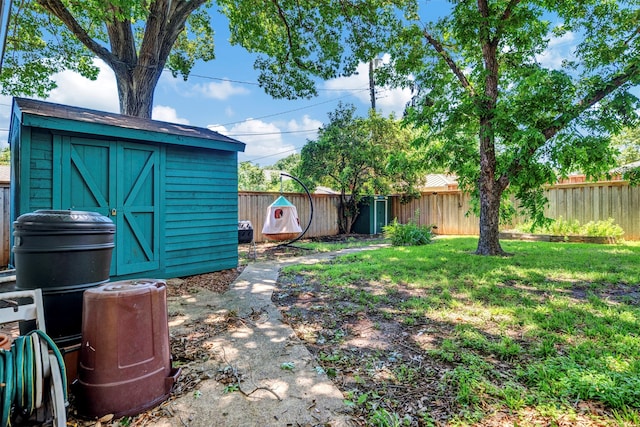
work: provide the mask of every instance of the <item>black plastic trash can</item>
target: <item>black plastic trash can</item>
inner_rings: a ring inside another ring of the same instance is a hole
[[[111,219],[95,212],[65,210],[38,210],[20,216],[14,223],[14,259],[16,274],[16,287],[20,289],[42,289],[46,331],[59,346],[80,343],[81,333],[83,291],[108,282],[114,245],[115,225]]]
[[[238,243],[251,243],[253,240],[253,227],[251,221],[247,220],[242,220],[238,222]]]

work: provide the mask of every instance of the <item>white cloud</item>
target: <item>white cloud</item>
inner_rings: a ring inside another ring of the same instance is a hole
[[[370,105],[371,101],[370,98],[368,72],[368,64],[361,63],[357,68],[356,73],[350,76],[333,79],[326,81],[324,87],[327,89],[335,91],[351,93],[355,97],[361,102]]]
[[[226,136],[227,136],[229,132],[226,126],[220,125],[207,125],[206,127],[210,130],[217,132]]]
[[[573,50],[576,44],[575,37],[575,33],[571,32],[567,32],[560,37],[552,37],[549,42],[547,49],[541,54],[536,56],[536,59],[540,65],[546,68],[555,69],[561,68],[563,60],[574,60]]]
[[[316,132],[318,131],[316,130],[324,124],[320,121],[312,118],[308,115],[304,115],[301,121],[294,120],[290,120],[286,125],[287,131],[292,132],[304,132],[312,130]]]
[[[221,100],[225,100],[236,95],[246,95],[250,93],[250,91],[243,87],[235,86],[229,81],[223,81],[219,82],[212,82],[203,85],[199,84],[194,86],[194,90],[199,93],[204,95],[206,97]]]
[[[243,142],[246,144],[245,152],[239,155],[240,161],[248,160],[253,161],[262,165],[269,165],[280,159],[288,156],[292,154],[296,151],[296,147],[292,144],[284,141],[282,132],[284,131],[275,124],[253,119],[249,119],[241,123],[236,124],[229,128],[218,125],[212,125],[206,126],[210,129]]]
[[[57,82],[58,87],[52,91],[47,101],[62,104],[110,112],[119,112],[119,104],[116,80],[113,71],[102,61],[98,59],[94,59],[94,64],[100,68],[100,73],[95,81],[83,77],[77,73],[70,71],[64,71],[53,76],[53,79]]]
[[[411,99],[411,90],[407,88],[402,89],[399,88],[395,89],[385,89],[377,91],[377,96],[376,105],[377,109],[381,111],[384,116],[391,114],[394,114],[396,118],[402,117],[405,108],[407,104]]]
[[[363,104],[370,106],[371,100],[369,86],[369,67],[368,63],[361,63],[357,68],[356,74],[348,77],[342,77],[330,80],[325,83],[325,88],[328,89],[350,93],[355,97]],[[404,110],[406,103],[411,99],[411,93],[409,89],[393,88],[376,86],[376,109],[385,116],[394,113],[396,117],[400,117]],[[387,54],[382,58],[385,63],[389,61],[389,56]]]
[[[166,122],[182,124],[189,125],[190,123],[188,119],[178,117],[177,112],[174,108],[167,106],[158,105],[153,107],[152,114],[152,119]]]
[[[286,122],[278,122],[278,124],[286,133],[284,136],[290,143],[299,149],[309,140],[317,140],[318,130],[324,123],[311,117],[308,115],[304,115],[301,120],[293,119]],[[292,154],[291,152],[286,155]]]

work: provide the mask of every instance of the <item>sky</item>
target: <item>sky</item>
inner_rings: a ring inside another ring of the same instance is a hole
[[[239,153],[239,161],[250,161],[264,168],[300,150],[307,141],[316,139],[318,128],[328,122],[328,113],[334,111],[340,102],[354,104],[361,116],[366,116],[371,104],[368,84],[368,64],[361,64],[357,75],[318,83],[318,97],[296,100],[277,100],[266,94],[257,84],[258,74],[252,67],[257,56],[247,53],[241,46],[230,46],[226,18],[212,11],[215,40],[216,59],[206,63],[201,61],[196,64],[187,82],[180,77],[174,79],[168,71],[164,72],[156,88],[154,100],[153,119],[209,128],[245,143],[245,153]],[[116,84],[113,72],[102,61],[95,59],[101,70],[97,80],[92,81],[68,70],[55,76],[58,86],[45,101],[115,113],[119,112]],[[377,88],[376,109],[385,115],[395,113],[399,118],[411,95],[409,90]],[[0,147],[6,147],[12,98],[0,95]]]

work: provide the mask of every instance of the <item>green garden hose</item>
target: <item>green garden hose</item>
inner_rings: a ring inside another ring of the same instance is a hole
[[[0,400],[2,412],[0,418],[0,426],[4,427],[9,424],[10,413],[15,389],[14,390],[13,372],[14,374],[13,356],[10,351],[0,350],[0,354],[2,358],[1,362],[3,366],[3,376],[0,376],[0,383],[3,383],[3,389],[0,395],[3,398]]]
[[[66,371],[63,357],[57,346],[51,338],[45,333],[41,330],[38,329],[31,332],[37,334],[42,340],[46,342],[50,350],[52,350],[58,362],[62,379],[62,386],[64,397],[66,403],[68,399],[67,390],[67,386]]]
[[[42,341],[53,353],[57,359],[61,374],[63,394],[65,405],[68,399],[67,392],[66,375],[64,361],[59,349],[50,337],[40,330],[35,330],[26,335],[17,337],[13,343],[10,351],[0,350],[0,408],[2,412],[0,418],[0,427],[8,427],[10,423],[12,406],[22,416],[26,418],[30,417],[36,409],[36,397],[38,389],[42,390],[43,384],[37,384],[38,362],[36,358],[42,357],[37,344],[34,344],[35,339]]]

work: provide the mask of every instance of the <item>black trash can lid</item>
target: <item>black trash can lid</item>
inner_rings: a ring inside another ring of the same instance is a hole
[[[66,229],[89,229],[100,230],[110,232],[115,232],[115,226],[113,222],[110,218],[96,212],[67,210],[36,210],[36,211],[19,216],[14,223],[15,229],[25,228],[32,229],[44,229],[48,230],[53,229],[57,230]]]

